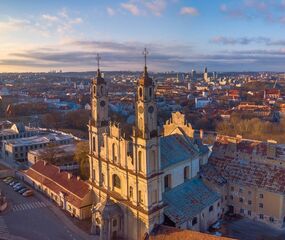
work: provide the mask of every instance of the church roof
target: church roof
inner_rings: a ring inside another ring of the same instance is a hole
[[[169,217],[172,222],[176,223],[184,223],[184,222],[192,219],[203,210],[208,207],[215,203],[221,197],[216,193],[214,192],[205,185],[201,179],[196,178],[187,181],[168,191],[163,193],[163,201],[168,205],[165,209],[164,214]]]
[[[153,81],[152,78],[150,78],[147,71],[147,67],[145,66],[143,75],[141,77],[139,80],[139,85],[145,86],[149,87],[147,86],[151,86],[153,85]]]
[[[150,234],[149,238],[145,238],[151,240],[171,240],[175,239],[184,240],[229,240],[233,238],[220,237],[204,233],[198,232],[191,230],[180,229],[168,226],[162,225],[157,225],[152,231]]]
[[[177,163],[185,161],[198,155],[198,152],[190,138],[184,136],[179,134],[172,134],[174,135],[170,135],[162,137],[160,141],[161,147],[161,168],[164,169],[168,167]]]

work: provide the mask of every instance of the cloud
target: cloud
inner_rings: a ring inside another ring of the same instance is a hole
[[[268,37],[241,37],[235,38],[231,37],[219,36],[215,36],[209,41],[212,43],[226,45],[244,45],[257,44],[261,44],[269,46],[285,46],[285,40],[273,40]]]
[[[109,7],[107,7],[106,10],[108,15],[110,16],[114,16],[115,14],[115,10],[113,8]]]
[[[166,4],[166,0],[154,0],[152,1],[146,1],[144,2],[146,6],[153,14],[157,16],[161,16],[166,7],[167,3]]]
[[[271,70],[276,71],[282,71],[285,58],[285,48],[275,49],[270,49],[266,48],[241,51],[223,51],[210,54],[205,54],[197,53],[194,46],[174,43],[152,43],[146,44],[142,42],[126,42],[104,41],[73,41],[61,45],[53,46],[47,46],[19,51],[12,52],[5,58],[0,60],[0,65],[7,68],[18,67],[24,68],[28,71],[35,69],[48,71],[52,68],[61,69],[65,71],[80,71],[95,70],[96,60],[96,53],[100,53],[102,60],[102,70],[107,71],[126,70],[137,71],[141,71],[143,67],[143,57],[141,53],[143,48],[147,46],[150,53],[148,62],[150,71],[168,71],[172,70],[183,71],[190,71],[190,69],[201,69],[206,65],[214,71],[252,71],[256,70],[261,71]]]
[[[182,9],[181,7],[180,14],[183,15],[190,15],[194,16],[199,15],[199,13],[197,9],[192,7],[183,7]]]
[[[132,3],[128,2],[130,3],[123,3],[121,4],[122,8],[123,8],[132,14],[132,15],[137,16],[141,15],[141,12],[136,4]]]
[[[43,20],[50,21],[48,22],[53,22],[58,21],[58,17],[56,16],[51,15],[47,14],[43,14],[42,16]]]
[[[285,0],[266,0],[268,1],[260,0],[244,0],[242,1],[233,1],[232,3],[220,5],[220,11],[227,16],[233,18],[238,18],[248,20],[253,20],[260,19],[270,23],[285,24],[284,16]]]

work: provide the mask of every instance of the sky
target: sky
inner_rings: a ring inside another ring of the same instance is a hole
[[[101,55],[101,67],[103,71],[120,70],[138,71],[142,69],[144,61],[142,53],[144,48],[148,48],[148,66],[151,71],[182,71],[187,72],[193,69],[200,71],[207,65],[209,71],[285,71],[285,0],[46,0],[0,0],[0,72],[34,72],[55,70],[72,71],[85,71],[96,70],[96,53]]]

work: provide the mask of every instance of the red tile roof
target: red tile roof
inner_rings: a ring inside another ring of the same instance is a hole
[[[63,192],[66,196],[67,201],[76,206],[79,207],[83,198],[89,193],[89,187],[86,183],[81,180],[79,180],[75,177],[66,172],[60,172],[59,168],[51,164],[47,163],[43,161],[39,161],[26,171],[26,175],[32,179],[39,182],[50,189],[55,193],[59,194],[59,192]]]

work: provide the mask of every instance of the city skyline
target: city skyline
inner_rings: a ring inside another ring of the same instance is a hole
[[[95,1],[84,0],[79,2],[62,0],[58,1],[40,2],[33,0],[24,1],[14,0],[0,2],[0,32],[0,72],[48,71],[53,69],[67,71],[87,71],[96,69],[96,52],[102,56],[102,70],[141,70],[143,63],[142,51],[145,46],[150,50],[149,62],[151,71],[189,71],[193,68],[201,71],[207,65],[210,71],[284,71],[283,66],[285,59],[285,35],[282,29],[285,24],[285,0],[279,0],[259,1],[255,0],[227,1],[207,1],[163,0],[145,0]]]

